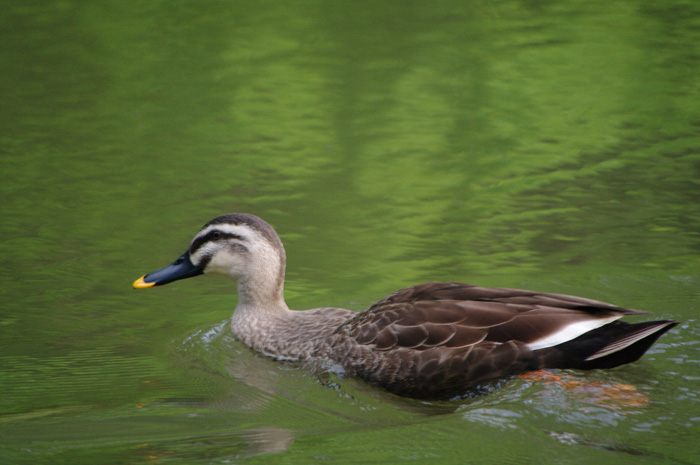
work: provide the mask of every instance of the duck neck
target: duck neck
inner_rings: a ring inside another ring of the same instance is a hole
[[[279,313],[288,309],[284,299],[282,286],[275,288],[256,286],[254,282],[240,280],[238,283],[238,302],[237,309],[242,307],[256,309],[260,312],[269,313]]]
[[[284,285],[284,268],[276,270],[266,267],[261,269],[256,273],[252,273],[238,279],[238,303],[232,319],[232,327],[235,333],[242,337],[246,334],[261,333],[270,328],[273,323],[286,315],[290,311],[284,299],[283,291]]]

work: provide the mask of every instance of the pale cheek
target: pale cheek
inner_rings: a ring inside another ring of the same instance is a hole
[[[211,273],[228,275],[234,277],[238,277],[244,272],[245,264],[241,257],[224,256],[218,255],[219,256],[214,256],[205,269],[205,273]]]

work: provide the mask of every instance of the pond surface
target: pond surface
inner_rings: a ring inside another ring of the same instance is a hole
[[[441,2],[107,2],[30,0],[1,3],[0,14],[0,192],[2,280],[0,295],[0,464],[222,463],[657,464],[693,464],[700,460],[700,3],[687,1]],[[681,321],[640,362],[608,371],[558,371],[555,380],[510,379],[486,395],[447,402],[422,402],[398,398],[336,373],[316,373],[253,353],[230,335],[226,323],[236,303],[235,287],[224,279],[202,277],[136,293],[131,281],[176,259],[200,226],[218,214],[238,211],[261,215],[279,231],[288,253],[286,300],[293,309],[335,305],[359,311],[398,288],[426,281],[447,280],[579,295],[655,312],[655,317]]]

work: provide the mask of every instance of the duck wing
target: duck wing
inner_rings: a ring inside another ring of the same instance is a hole
[[[398,394],[416,397],[452,397],[483,381],[539,368],[595,368],[608,355],[619,351],[658,331],[648,329],[635,336],[626,327],[637,326],[616,322],[614,338],[599,332],[623,316],[649,313],[619,307],[599,301],[565,295],[542,293],[517,289],[480,287],[462,283],[442,283],[434,282],[399,290],[353,317],[336,329],[333,335],[333,344],[337,349],[335,358],[353,373]],[[643,349],[639,355],[660,335],[662,331]],[[606,346],[613,346],[612,352],[606,353]],[[615,348],[614,341],[624,340]],[[585,357],[594,357],[588,363]],[[577,344],[581,338],[585,343]]]
[[[486,342],[505,343],[511,341],[526,344],[532,351],[557,345],[575,338],[591,330],[609,323],[626,315],[643,314],[647,312],[622,308],[606,303],[584,298],[516,289],[480,287],[462,283],[427,283],[397,291],[349,320],[335,331],[355,339],[359,344],[371,345],[377,350],[389,350],[401,347],[419,350],[438,347],[453,348],[466,347]]]

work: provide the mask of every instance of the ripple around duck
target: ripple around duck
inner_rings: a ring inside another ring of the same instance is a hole
[[[320,363],[309,368],[296,363],[280,362],[255,353],[231,336],[225,321],[196,331],[176,345],[180,360],[190,370],[208,372],[207,377],[217,379],[212,383],[226,385],[222,396],[205,401],[210,407],[228,409],[265,416],[267,420],[290,421],[317,430],[311,423],[318,421],[330,430],[344,429],[353,424],[397,424],[424,420],[432,416],[458,412],[468,421],[499,429],[537,429],[564,433],[594,435],[599,432],[620,428],[642,432],[663,430],[669,422],[681,421],[689,425],[697,424],[697,415],[688,413],[684,419],[682,412],[664,412],[662,397],[680,380],[678,402],[697,403],[697,398],[686,379],[690,372],[662,375],[670,379],[662,383],[651,381],[660,374],[643,362],[611,371],[578,372],[560,371],[555,373],[557,382],[529,382],[517,379],[503,380],[486,387],[479,395],[448,402],[422,402],[393,396],[348,376],[336,365]],[[655,357],[674,357],[668,350],[677,343],[674,336],[670,336],[669,348],[659,349]],[[684,364],[692,371],[696,364]]]
[[[631,455],[655,456],[645,439],[651,433],[671,444],[682,444],[700,425],[697,390],[693,378],[698,375],[697,350],[688,353],[688,348],[696,345],[692,339],[697,335],[697,329],[685,328],[671,333],[667,336],[667,342],[659,347],[654,355],[634,364],[608,371],[583,372],[562,370],[553,372],[552,377],[533,381],[515,379],[488,395],[463,404],[458,411],[466,421],[500,429],[541,430],[563,444],[584,446]],[[669,361],[678,364],[678,370],[664,371],[662,367],[669,367]]]

